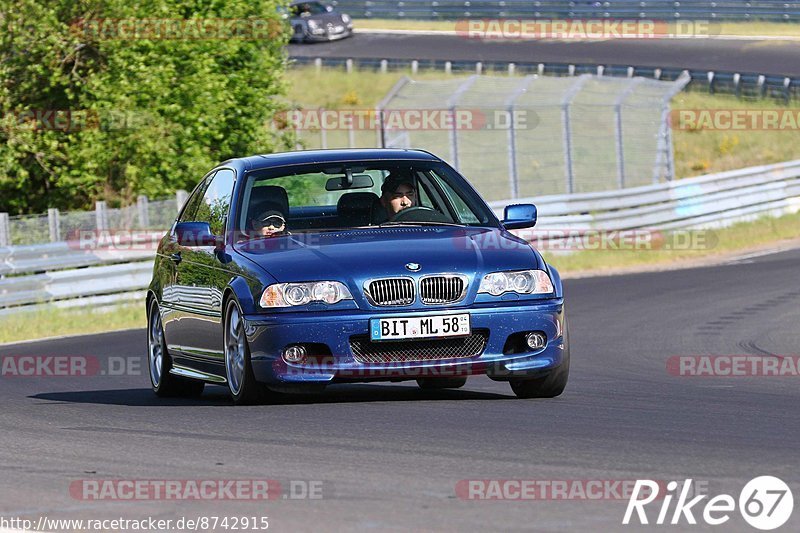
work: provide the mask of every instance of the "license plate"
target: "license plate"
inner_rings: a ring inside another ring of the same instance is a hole
[[[460,314],[456,315],[446,315],[419,317],[406,317],[371,319],[370,324],[371,340],[379,341],[465,336],[471,334],[470,319],[470,314]]]

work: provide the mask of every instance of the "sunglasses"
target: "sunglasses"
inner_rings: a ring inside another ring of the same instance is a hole
[[[271,215],[262,219],[256,220],[256,223],[263,227],[274,227],[276,228],[285,226],[285,220],[281,216],[275,215]]]

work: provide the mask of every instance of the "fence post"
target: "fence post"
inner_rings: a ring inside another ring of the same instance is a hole
[[[149,201],[147,195],[139,195],[137,199],[137,207],[140,229],[147,229],[150,227],[149,214]]]
[[[0,214],[0,246],[10,246],[11,244],[10,228],[9,221],[9,214],[4,212]]]
[[[188,197],[187,191],[181,189],[176,191],[176,195],[177,211],[180,212]]]
[[[321,123],[320,128],[320,133],[321,149],[328,149],[327,136],[327,129]],[[324,107],[319,110],[321,116],[325,116],[327,110]]]
[[[60,217],[59,210],[56,208],[48,208],[48,218],[49,234],[50,242],[58,242],[61,240]]]
[[[456,110],[460,98],[475,82],[478,78],[478,75],[472,75],[457,88],[448,100],[446,105],[450,112],[452,123],[449,133],[450,149],[452,165],[456,170],[459,170],[458,139],[458,123],[456,115]]]
[[[508,141],[509,148],[508,152],[509,164],[510,196],[513,200],[519,197],[519,183],[516,141],[516,128],[517,130],[515,101],[520,95],[526,91],[533,81],[537,79],[537,76],[526,76],[505,101],[506,109],[509,116]]]
[[[785,76],[783,86],[784,87],[784,91],[785,103],[788,105],[790,101],[791,91],[790,87],[791,85],[791,78]]]
[[[352,59],[348,59],[345,61],[346,71],[348,74],[352,74],[353,72],[353,61]]]
[[[322,67],[322,58],[318,58],[320,57],[314,59],[314,63],[316,72],[318,73],[321,71]]]
[[[107,205],[105,201],[97,201],[95,211],[96,225],[96,229],[99,231],[107,230],[108,228]]]
[[[575,96],[590,77],[589,75],[581,75],[572,84],[565,93],[561,102],[561,108],[563,139],[565,165],[566,191],[570,194],[574,192],[574,175],[572,145],[572,138],[570,114],[570,108],[572,101]]]
[[[617,175],[618,187],[621,189],[626,186],[625,158],[624,152],[623,133],[623,124],[622,113],[624,101],[634,92],[637,86],[644,82],[644,78],[633,78],[627,85],[614,102],[615,124],[615,140],[617,164]]]
[[[385,58],[380,61],[380,71],[383,75],[384,74],[388,72],[388,62]]]
[[[418,60],[412,60],[411,63],[411,73],[415,76],[418,72],[419,63]]]
[[[355,139],[355,132],[353,119],[348,121],[348,142],[349,148],[353,148],[356,146]]]
[[[444,68],[445,74],[449,75],[452,74],[452,62],[450,61],[446,61],[444,65]]]

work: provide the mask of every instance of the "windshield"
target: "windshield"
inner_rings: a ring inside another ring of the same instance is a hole
[[[292,15],[296,17],[303,16],[307,16],[327,13],[327,9],[322,3],[316,2],[306,2],[292,5],[289,8]]]
[[[244,234],[242,238],[265,237],[303,231],[324,231],[404,225],[496,226],[496,222],[490,210],[454,171],[444,164],[435,162],[399,161],[359,162],[302,165],[250,172],[246,177],[236,229]]]

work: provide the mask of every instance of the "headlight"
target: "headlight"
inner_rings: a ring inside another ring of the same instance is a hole
[[[346,14],[342,14],[341,18],[342,22],[346,24],[350,23],[351,19],[351,17],[350,16]]]
[[[552,283],[547,273],[541,270],[524,270],[522,271],[498,272],[491,273],[484,276],[480,284],[478,292],[490,294],[494,296],[498,296],[508,292],[515,292],[521,294],[548,294],[554,292]]]
[[[307,24],[310,29],[316,29],[320,26],[319,25],[317,21],[312,19],[307,21]]]
[[[281,283],[268,286],[263,293],[260,300],[261,308],[274,308],[300,306],[313,302],[322,302],[328,304],[334,304],[346,299],[353,299],[350,291],[344,284],[334,281],[320,281],[316,282],[296,283]]]

